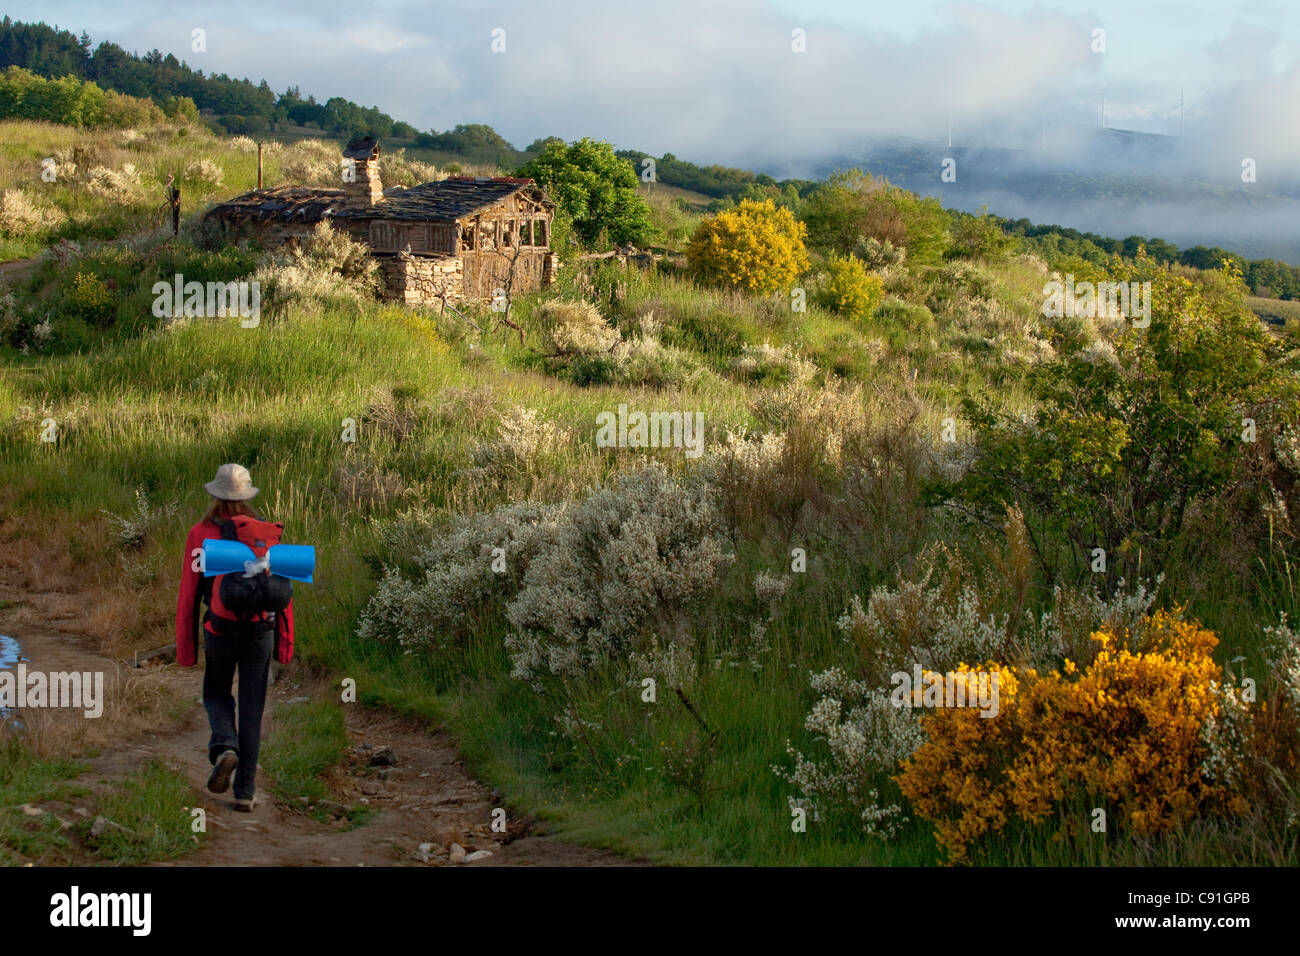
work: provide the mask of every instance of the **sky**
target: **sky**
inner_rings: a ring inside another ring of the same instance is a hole
[[[1104,93],[1107,126],[1176,135],[1182,98],[1188,139],[1225,154],[1225,163],[1240,155],[1300,171],[1300,3],[1142,0],[941,2],[937,0],[653,0],[483,0],[474,4],[383,0],[197,3],[184,0],[134,0],[130,3],[9,0],[4,11],[15,19],[43,21],[142,53],[156,46],[203,70],[267,80],[278,93],[293,84],[323,100],[338,94],[429,130],[466,122],[488,123],[521,149],[540,136],[595,136],[620,146],[704,162],[742,163],[755,155],[815,156],[881,133],[944,141],[951,123],[954,144],[1019,146],[1031,143],[1043,125],[1099,124]],[[191,50],[193,30],[206,30],[206,51]]]

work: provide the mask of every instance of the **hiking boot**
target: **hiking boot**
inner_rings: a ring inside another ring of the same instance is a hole
[[[255,798],[239,798],[234,801],[234,809],[240,812],[251,812],[256,803]]]
[[[228,749],[218,755],[207,783],[207,789],[214,793],[223,793],[229,789],[232,777],[238,766],[238,756],[234,750]]]

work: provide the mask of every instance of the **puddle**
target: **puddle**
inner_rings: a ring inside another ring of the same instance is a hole
[[[21,646],[15,638],[0,634],[0,670],[10,670],[22,659]],[[10,709],[0,707],[0,718],[8,717]],[[14,720],[15,725],[21,726],[19,722]]]

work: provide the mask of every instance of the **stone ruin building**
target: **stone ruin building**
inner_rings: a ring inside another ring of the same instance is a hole
[[[556,206],[532,179],[451,177],[405,189],[383,190],[379,169],[380,147],[373,137],[353,139],[343,152],[343,188],[289,186],[255,190],[218,204],[206,213],[205,221],[219,221],[230,240],[255,239],[267,248],[305,238],[321,220],[368,246],[381,268],[385,299],[410,304],[451,304],[465,299],[489,301],[503,289],[513,295],[540,289],[556,280],[559,257],[550,251],[550,229]]]

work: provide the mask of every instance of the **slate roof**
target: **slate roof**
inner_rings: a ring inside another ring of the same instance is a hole
[[[346,194],[344,190],[313,187],[281,187],[271,189],[255,190],[235,197],[215,206],[206,214],[205,218],[253,219],[258,221],[275,220],[290,222],[315,223],[343,206]]]
[[[475,179],[467,177],[454,177],[424,184],[394,193],[375,206],[348,205],[345,190],[336,188],[308,187],[284,187],[251,191],[219,204],[207,213],[207,217],[313,223],[325,218],[403,219],[425,221],[454,221],[496,204],[518,192],[528,190],[534,198],[549,204],[543,191],[530,179],[502,177],[493,179]]]

